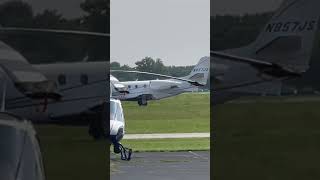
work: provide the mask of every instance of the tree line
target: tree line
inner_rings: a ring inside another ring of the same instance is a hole
[[[0,32],[0,40],[5,42],[26,57],[29,62],[34,63],[49,63],[65,61],[64,62],[87,60],[109,60],[109,38],[95,37],[91,37],[83,35],[65,35],[50,33],[51,34],[39,33],[10,33]],[[0,25],[4,27],[41,28],[75,30],[106,33],[110,33],[110,15],[109,0],[86,0],[79,4],[80,8],[86,13],[83,16],[71,19],[66,19],[57,9],[46,9],[39,13],[35,13],[32,7],[27,1],[15,0],[11,1],[7,1],[0,4]]]
[[[251,42],[255,40],[257,36],[263,27],[271,17],[273,13],[271,12],[264,12],[266,13],[250,14],[246,14],[241,16],[239,15],[220,15],[212,16],[210,20],[211,32],[211,42],[210,46],[211,50],[221,50],[226,49],[235,48],[247,45]]]
[[[160,58],[159,58],[146,57],[141,60],[135,62],[135,66],[131,67],[127,65],[122,65],[118,62],[115,61],[110,63],[110,69],[115,70],[128,70],[135,71],[150,72],[160,74],[168,75],[176,77],[182,77],[188,75],[191,71],[194,66],[166,66]],[[155,76],[142,74],[132,73],[134,74],[124,73],[114,73],[119,80],[122,81],[129,81],[138,79],[140,80],[151,79],[155,79],[155,77]],[[156,77],[156,78],[163,79],[160,77]]]

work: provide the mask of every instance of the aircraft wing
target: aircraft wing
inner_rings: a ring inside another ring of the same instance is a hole
[[[43,29],[27,28],[9,27],[0,27],[0,33],[11,34],[33,34],[37,33],[37,34],[41,33],[45,35],[49,35],[48,34],[52,35],[56,34],[69,35],[80,36],[78,35],[85,36],[89,36],[102,38],[103,37],[110,37],[110,35],[106,33],[89,32],[83,31],[66,30],[50,29]]]
[[[29,63],[20,61],[11,61],[1,60],[0,62],[0,66],[3,70],[10,78],[19,91],[26,95],[27,96],[33,98],[40,98],[47,97],[51,98],[56,99],[60,98],[60,96],[57,92],[57,88],[55,84],[55,82],[51,81],[48,80],[43,74],[39,72],[30,65]]]
[[[57,99],[61,97],[57,91],[56,85],[54,81],[50,81],[41,73],[31,66],[31,65],[21,54],[4,43],[0,41],[0,66],[3,70],[11,79],[14,83],[17,88],[24,94],[30,97],[35,98],[40,98],[47,97]],[[67,30],[45,29],[24,28],[8,27],[0,27],[0,35],[4,35],[17,34],[19,35],[24,34],[30,35],[34,34],[51,35],[63,35],[86,36],[100,38],[109,38],[109,34],[103,33],[90,32],[80,31]]]
[[[300,72],[296,72],[290,69],[284,67],[277,64],[251,58],[244,57],[228,54],[223,52],[211,51],[210,53],[212,58],[219,58],[219,59],[232,61],[244,63],[249,64],[254,67],[260,70],[264,73],[275,77],[295,76],[300,76],[301,73]]]
[[[187,82],[195,86],[204,86],[204,85],[197,82],[198,81],[193,81],[188,79],[180,78],[167,75],[160,74],[147,72],[135,71],[119,70],[110,70],[110,72],[117,72],[132,73],[144,74],[157,76],[166,78],[178,80]]]
[[[3,84],[8,77],[14,84],[20,92],[29,97],[36,98],[41,98],[45,97],[54,98],[59,98],[60,96],[56,91],[55,82],[50,81],[41,73],[32,67],[32,65],[18,52],[6,44],[0,41],[0,68],[2,69],[2,73],[0,73],[1,79]]]

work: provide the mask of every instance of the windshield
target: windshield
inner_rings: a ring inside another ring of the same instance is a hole
[[[110,101],[110,120],[115,120],[116,112],[116,107],[117,109],[116,102],[114,101]]]
[[[20,154],[21,156],[22,145],[24,141],[25,132],[21,130],[19,130],[13,127],[5,125],[0,125],[0,173],[0,177],[7,177],[7,179],[9,179],[13,178],[17,170]]]
[[[23,180],[27,180],[31,179],[34,180],[38,180],[43,179],[42,165],[40,161],[41,157],[39,148],[30,134],[25,130],[19,128],[20,124],[12,126],[11,125],[1,124],[0,129],[0,179],[12,180],[16,179]]]

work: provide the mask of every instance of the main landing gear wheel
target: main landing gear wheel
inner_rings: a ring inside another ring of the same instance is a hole
[[[120,144],[120,149],[121,159],[124,160],[129,161],[131,160],[132,150],[133,149],[127,148],[125,147]]]
[[[101,140],[104,136],[104,131],[102,127],[101,126],[101,120],[99,119],[91,119],[93,120],[89,121],[89,128],[88,132],[91,137],[93,137],[94,140]]]
[[[138,100],[138,105],[141,106],[147,106],[148,105],[147,96],[145,95],[141,95],[141,96]]]
[[[131,160],[132,150],[132,149],[124,147],[121,143],[118,143],[118,144],[114,146],[114,151],[117,155],[118,154],[120,153],[122,161],[123,160],[129,161]]]

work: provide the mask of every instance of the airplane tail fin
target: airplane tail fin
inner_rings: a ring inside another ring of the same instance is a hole
[[[305,72],[309,67],[309,62],[311,58],[319,22],[320,10],[319,12],[320,0],[285,0],[261,32],[256,40],[246,48],[234,49],[233,53],[252,58],[262,60],[267,62],[274,63],[297,72]],[[230,53],[232,53],[231,49]]]
[[[198,82],[199,84],[206,85],[208,80],[210,67],[210,57],[202,57],[195,67],[192,70],[188,76],[182,78]]]

